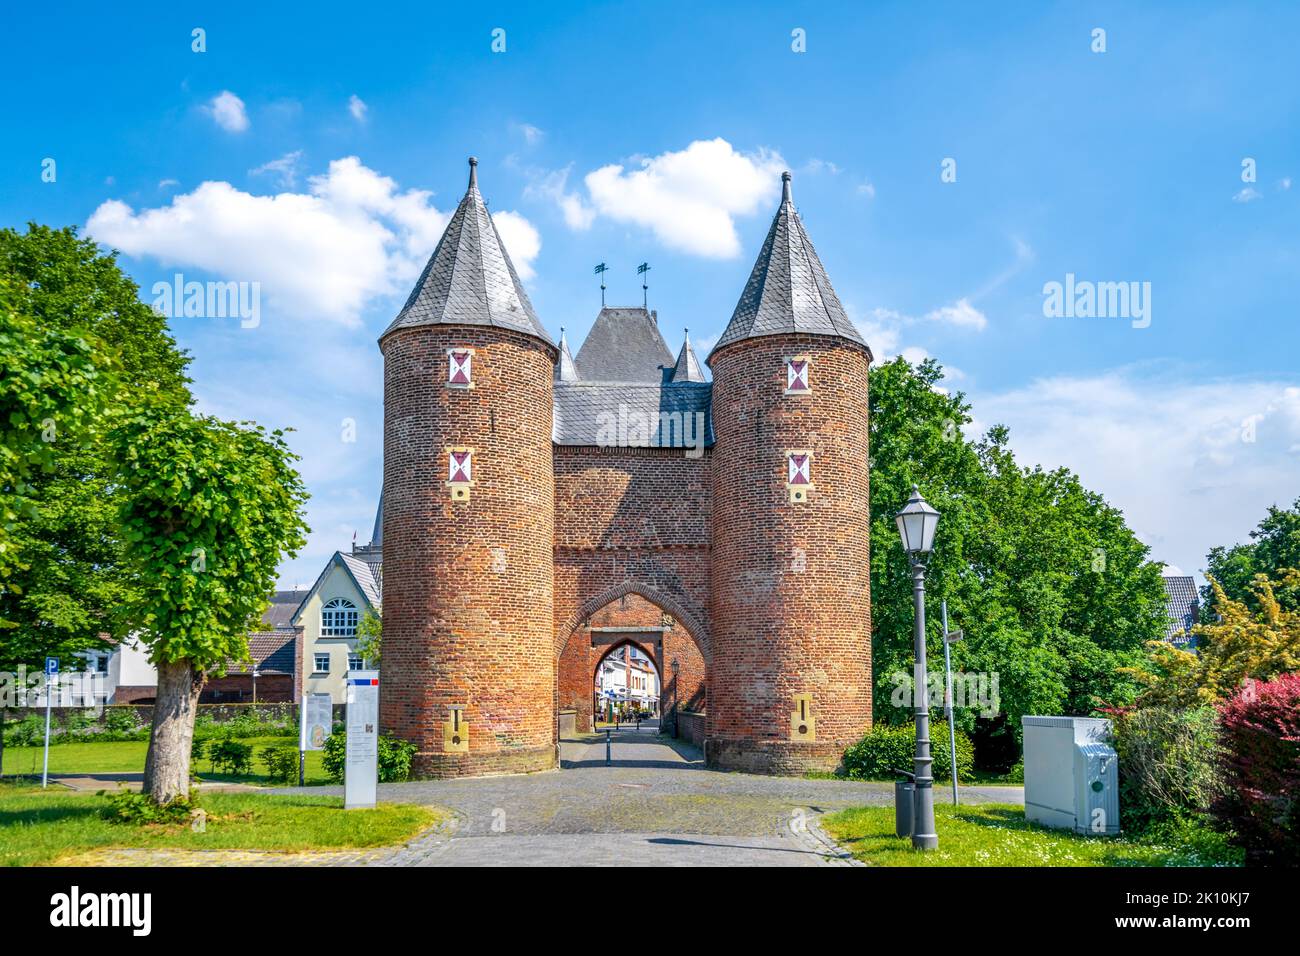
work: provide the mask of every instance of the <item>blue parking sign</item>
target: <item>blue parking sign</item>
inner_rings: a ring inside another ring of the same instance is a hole
[[[47,676],[53,676],[59,674],[59,659],[55,657],[47,657],[45,663],[45,672]]]

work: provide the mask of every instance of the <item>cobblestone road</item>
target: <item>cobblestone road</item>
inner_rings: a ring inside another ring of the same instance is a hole
[[[207,853],[203,854],[126,850],[104,851],[84,861],[117,865],[375,865],[398,866],[504,865],[685,865],[778,866],[848,865],[816,823],[820,814],[852,806],[892,803],[892,786],[830,779],[779,778],[707,770],[697,749],[659,737],[647,726],[640,734],[627,730],[612,735],[612,766],[605,766],[604,736],[563,741],[561,771],[526,775],[380,785],[379,800],[436,805],[453,811],[450,823],[399,848],[308,854]],[[975,787],[962,790],[965,802],[1024,802],[1021,788]],[[305,792],[341,794],[341,788],[314,788]]]

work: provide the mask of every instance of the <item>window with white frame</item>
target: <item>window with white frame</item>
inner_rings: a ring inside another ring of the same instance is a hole
[[[329,673],[330,667],[330,655],[327,653],[314,655],[314,673],[319,674],[325,674]]]
[[[321,631],[321,636],[334,637],[355,637],[358,621],[358,611],[355,603],[343,598],[335,598],[324,605],[322,612]]]
[[[362,670],[364,667],[364,661],[361,656],[354,654],[350,654],[348,658],[348,667],[350,671]]]

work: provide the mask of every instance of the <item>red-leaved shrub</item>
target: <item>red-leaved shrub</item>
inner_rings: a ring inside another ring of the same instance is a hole
[[[1246,851],[1248,863],[1291,866],[1300,865],[1300,674],[1286,674],[1272,681],[1251,683],[1220,706],[1223,771],[1226,790],[1212,810],[1221,824],[1236,833],[1234,841]]]

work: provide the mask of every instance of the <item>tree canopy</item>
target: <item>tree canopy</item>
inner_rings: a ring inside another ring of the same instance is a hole
[[[951,628],[963,628],[967,639],[953,646],[954,671],[986,675],[990,691],[997,675],[997,717],[985,718],[965,710],[962,721],[979,739],[1015,733],[1024,714],[1088,714],[1104,703],[1129,702],[1140,688],[1136,678],[1120,669],[1143,660],[1145,643],[1164,634],[1165,600],[1159,568],[1116,510],[1068,470],[1020,467],[1009,449],[1007,429],[997,426],[974,442],[962,433],[972,420],[963,393],[948,394],[938,389],[943,370],[931,359],[914,367],[900,357],[875,369],[871,381],[873,663],[876,719],[884,723],[906,722],[911,711],[893,705],[895,687],[911,669],[913,606],[908,564],[892,519],[915,483],[941,516],[927,574],[927,631],[931,668],[942,654],[939,602],[947,599]]]
[[[0,664],[33,664],[46,655],[64,656],[123,636],[130,623],[119,611],[133,598],[121,560],[122,542],[117,520],[123,489],[112,479],[116,466],[105,436],[115,420],[150,403],[188,406],[187,354],[177,348],[163,318],[140,300],[136,284],[92,241],[79,237],[74,228],[57,229],[31,224],[26,233],[0,229],[0,277],[7,303],[3,361],[21,374],[4,375],[5,419],[10,429],[30,428],[31,423],[51,419],[55,424],[54,440],[40,442],[41,467],[29,470],[21,496],[24,507],[5,521],[9,555],[15,556],[0,594]],[[79,366],[94,370],[95,397],[61,397],[57,380]],[[12,392],[23,385],[43,402],[73,402],[65,412],[32,406],[19,424],[11,404],[24,398]],[[5,433],[5,455],[22,447],[22,435]],[[10,511],[12,479],[5,475],[6,512]]]
[[[1255,605],[1259,596],[1255,585],[1258,575],[1264,575],[1272,582],[1275,600],[1285,609],[1300,610],[1300,582],[1287,578],[1286,571],[1300,569],[1300,497],[1289,510],[1270,505],[1267,515],[1250,534],[1251,542],[1228,547],[1214,547],[1207,557],[1206,577],[1217,583],[1224,599]],[[1202,588],[1203,621],[1211,622],[1221,613],[1220,599],[1211,583]]]

